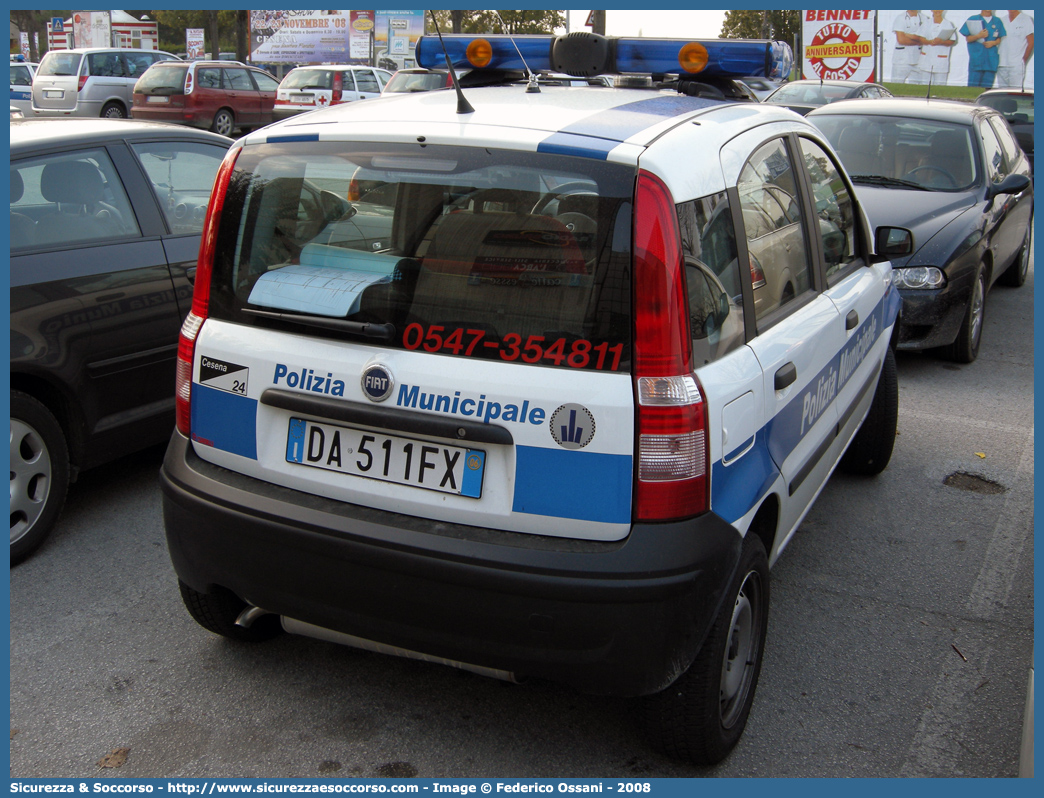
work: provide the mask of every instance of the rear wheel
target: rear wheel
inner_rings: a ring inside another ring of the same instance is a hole
[[[58,519],[66,497],[70,474],[68,450],[63,431],[53,414],[41,403],[32,397],[19,391],[12,391],[10,418],[10,559],[12,564],[18,563],[39,547],[50,533]]]
[[[232,112],[227,109],[220,109],[215,115],[211,128],[212,131],[225,136],[231,136],[234,129],[234,118]]]
[[[179,580],[179,586],[182,598],[188,612],[200,626],[218,635],[242,642],[262,642],[279,635],[282,631],[278,616],[269,614],[258,617],[249,627],[237,626],[236,620],[249,606],[228,589],[215,587],[211,593],[200,593]]]
[[[753,700],[762,662],[769,605],[769,576],[767,558],[762,541],[750,531],[744,540],[740,561],[728,594],[695,661],[675,683],[661,692],[642,699],[640,722],[651,745],[671,757],[699,765],[712,765],[722,760],[735,746],[743,732]]]
[[[986,278],[985,269],[981,265],[978,269],[966,313],[956,340],[951,345],[947,353],[952,360],[961,363],[971,363],[976,359],[979,352],[982,330],[984,322],[986,291]]]
[[[894,352],[888,348],[872,403],[867,415],[840,462],[840,468],[847,473],[871,476],[880,473],[887,466],[893,450],[897,427],[898,403],[897,370]]]
[[[120,103],[114,102],[110,102],[103,106],[100,116],[103,118],[118,119],[127,118],[127,113],[125,109]]]

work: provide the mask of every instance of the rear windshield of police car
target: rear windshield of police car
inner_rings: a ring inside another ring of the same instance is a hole
[[[342,142],[299,142],[245,148],[238,160],[226,197],[219,231],[210,296],[210,315],[240,323],[368,343],[368,337],[344,328],[365,326],[374,345],[455,356],[573,369],[626,371],[630,364],[631,200],[635,169],[587,158],[467,147],[363,144]]]

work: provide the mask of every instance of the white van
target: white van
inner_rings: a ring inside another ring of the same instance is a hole
[[[31,117],[77,116],[85,117],[129,118],[132,104],[132,90],[137,80],[153,63],[166,60],[179,60],[175,55],[162,51],[104,48],[84,48],[80,49],[50,51],[42,59],[33,81],[31,111]]]

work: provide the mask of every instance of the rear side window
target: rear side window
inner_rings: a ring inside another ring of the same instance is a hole
[[[11,85],[20,85],[27,86],[31,85],[32,80],[32,76],[27,67],[16,65],[11,65],[10,70]]]
[[[712,362],[745,342],[741,277],[731,207],[726,193],[722,192],[678,205],[678,214],[684,259],[694,362],[697,367]]]
[[[380,93],[380,87],[375,77],[371,72],[364,70],[354,71],[357,89],[360,92],[365,92]]]
[[[340,141],[243,150],[226,196],[211,287],[211,314],[234,321],[342,338],[352,328],[383,347],[564,368],[626,371],[630,364],[631,231],[634,169],[585,158],[461,147],[371,146]],[[308,316],[331,320],[304,328],[294,318]]]
[[[45,55],[37,71],[39,75],[50,76],[76,76],[79,72],[82,54],[69,52],[52,51]]]
[[[89,75],[97,77],[128,77],[123,60],[118,52],[88,53],[88,59]]]
[[[754,153],[740,174],[738,189],[753,278],[756,317],[759,321],[812,288],[811,263],[806,245],[797,195],[795,172],[788,152],[782,140],[775,140],[764,145]]]
[[[197,69],[196,76],[196,83],[199,89],[221,89],[221,69],[217,67],[205,67]]]
[[[33,247],[53,247],[140,235],[133,211],[114,167],[105,150],[101,148],[25,159],[11,163],[11,182],[12,250]]]

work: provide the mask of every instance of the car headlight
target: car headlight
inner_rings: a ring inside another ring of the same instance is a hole
[[[945,274],[937,267],[920,266],[918,267],[898,268],[892,270],[892,282],[897,288],[910,289],[935,289],[943,287],[946,282]]]

